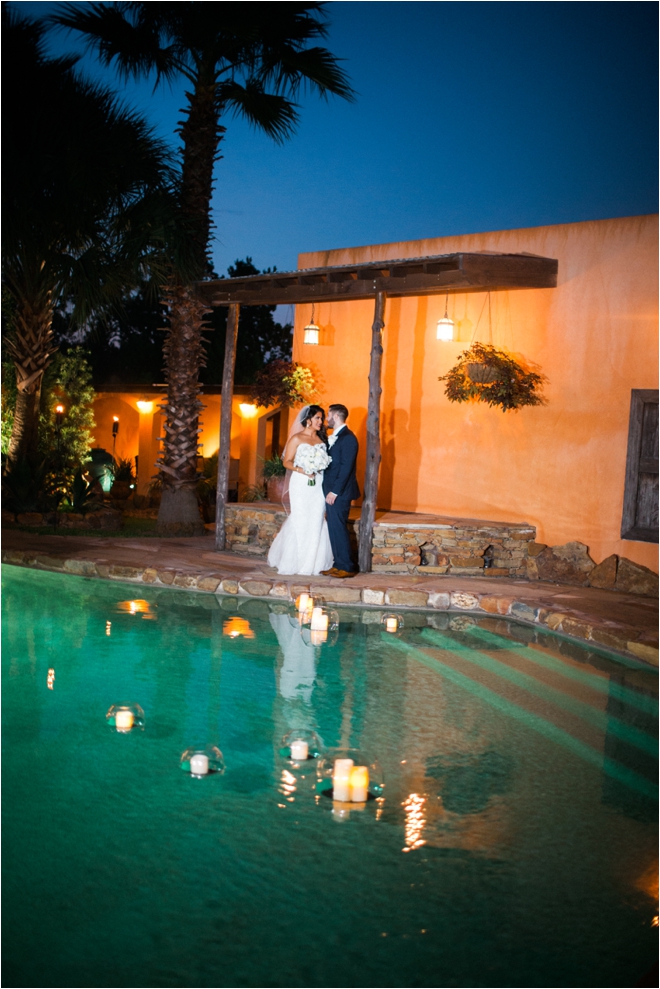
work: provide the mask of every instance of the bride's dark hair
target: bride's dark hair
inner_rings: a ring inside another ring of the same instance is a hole
[[[318,413],[320,413],[323,421],[321,426],[318,431],[319,436],[326,446],[328,446],[328,441],[327,432],[325,426],[325,411],[320,405],[310,405],[307,412],[307,416],[302,420],[302,424],[305,428],[310,424],[313,417]]]

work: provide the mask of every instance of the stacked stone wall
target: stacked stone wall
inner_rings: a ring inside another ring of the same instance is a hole
[[[444,520],[423,525],[376,521],[373,540],[373,572],[394,574],[500,576],[527,576],[530,553],[534,552],[536,528],[522,524],[490,523],[475,523],[470,520]],[[275,508],[249,504],[227,505],[225,530],[227,549],[238,554],[262,557],[266,555],[272,541],[286,519],[286,513]],[[359,527],[359,519],[350,522],[356,540]]]

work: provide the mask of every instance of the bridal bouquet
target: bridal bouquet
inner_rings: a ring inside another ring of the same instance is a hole
[[[296,452],[294,460],[294,466],[298,467],[310,474],[325,470],[333,459],[328,455],[325,444],[321,443],[313,446],[306,444],[299,446]],[[308,485],[313,487],[316,483],[316,478],[311,476],[308,480]]]

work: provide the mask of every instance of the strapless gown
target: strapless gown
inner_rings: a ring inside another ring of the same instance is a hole
[[[314,575],[333,566],[333,557],[325,514],[326,505],[322,487],[323,473],[316,474],[316,485],[309,486],[307,476],[294,471],[290,478],[289,492],[291,512],[271,545],[268,557],[268,564],[277,569],[280,574],[293,575]]]

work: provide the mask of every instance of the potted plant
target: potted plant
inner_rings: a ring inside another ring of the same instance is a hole
[[[542,396],[537,391],[543,380],[542,375],[527,369],[509,354],[489,344],[475,343],[462,353],[453,368],[438,380],[446,382],[445,393],[451,402],[461,402],[473,400],[500,407],[502,411],[515,410],[524,406],[532,406],[544,404]]]
[[[283,503],[284,499],[284,491],[286,479],[286,470],[282,458],[279,454],[275,453],[271,458],[262,461],[262,475],[267,488],[267,497],[269,502],[274,503]]]
[[[119,458],[116,462],[114,472],[114,479],[111,490],[111,495],[114,500],[124,500],[128,498],[135,487],[135,476],[133,470],[133,464],[131,459]]]

